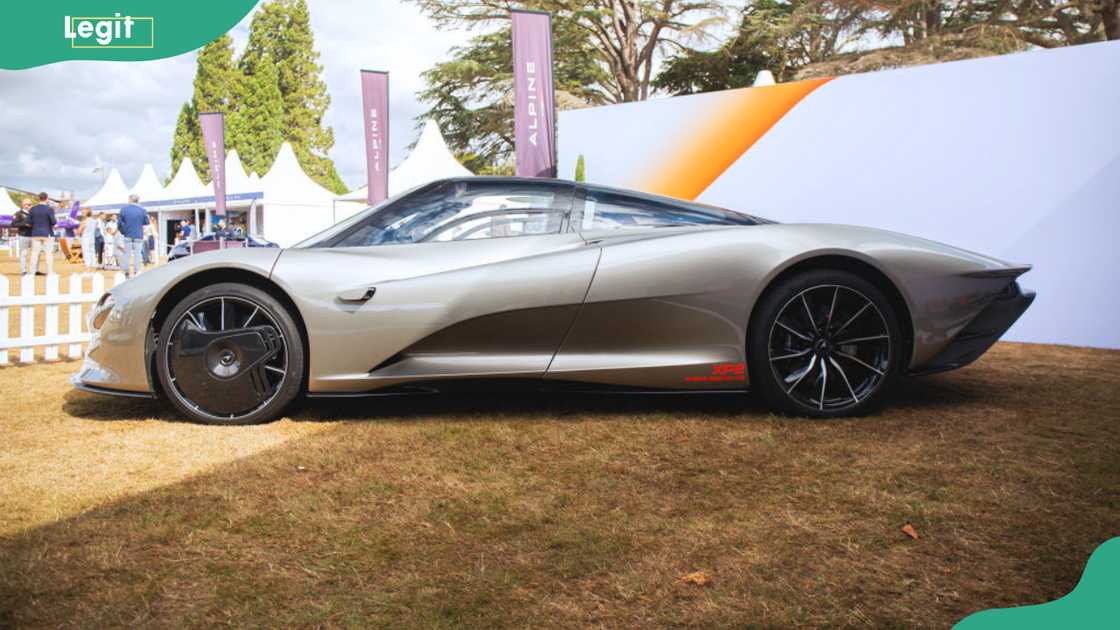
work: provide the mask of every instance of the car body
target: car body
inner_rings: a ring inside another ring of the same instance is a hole
[[[155,268],[112,289],[91,314],[92,337],[83,366],[71,381],[88,391],[150,397],[177,388],[171,363],[208,360],[249,361],[230,336],[235,329],[254,346],[251,357],[284,356],[284,361],[258,368],[254,387],[271,387],[263,369],[312,397],[395,393],[498,382],[651,391],[741,391],[770,382],[767,397],[781,411],[825,416],[864,412],[894,374],[919,374],[962,367],[984,353],[1026,309],[1035,295],[1021,291],[1015,279],[1030,268],[891,231],[840,225],[780,224],[733,211],[636,192],[556,180],[516,178],[463,178],[437,181],[400,194],[289,249],[244,248],[211,252]],[[230,406],[215,414],[195,414],[207,403],[173,394],[172,401],[197,420],[224,421]],[[213,374],[192,389],[200,396],[230,384]],[[229,413],[228,422],[260,421],[279,412],[254,413]],[[213,295],[216,283],[256,290]],[[853,387],[854,371],[865,370],[868,390]],[[200,306],[175,308],[194,294]],[[779,393],[792,383],[795,390],[784,403]],[[192,351],[175,335],[191,335]],[[256,319],[263,306],[271,324]]]
[[[172,261],[192,255],[191,243],[200,241],[205,242],[213,241],[218,237],[212,233],[190,241],[180,241],[174,245],[168,255],[168,260]],[[262,247],[277,248],[278,245],[259,237],[251,236],[243,236],[225,240],[244,241],[244,247]]]

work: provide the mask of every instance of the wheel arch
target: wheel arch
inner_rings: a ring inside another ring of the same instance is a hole
[[[162,394],[159,377],[156,372],[155,351],[157,337],[165,319],[176,304],[191,293],[203,287],[218,283],[231,282],[244,284],[264,291],[281,303],[293,317],[300,335],[304,356],[309,358],[309,341],[306,325],[299,308],[283,288],[265,275],[248,269],[232,267],[218,267],[205,269],[180,279],[160,297],[148,325],[149,352],[147,358],[147,368],[149,381],[156,392]],[[306,364],[301,379],[301,391],[306,392],[309,371]]]
[[[829,253],[809,256],[792,262],[772,276],[760,292],[752,305],[748,320],[747,339],[753,334],[754,319],[758,306],[770,291],[774,290],[785,279],[799,273],[812,270],[840,270],[855,274],[883,290],[899,318],[899,326],[905,336],[903,346],[906,350],[901,366],[908,366],[912,356],[914,343],[914,328],[910,307],[899,288],[889,276],[873,264],[853,255]]]

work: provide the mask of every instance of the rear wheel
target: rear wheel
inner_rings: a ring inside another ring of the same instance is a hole
[[[896,314],[881,289],[859,276],[845,271],[815,270],[791,276],[766,294],[756,309],[748,342],[748,354],[752,386],[772,408],[791,414],[825,418],[864,414],[876,408],[898,372],[903,354],[902,337]]]
[[[171,402],[184,414],[194,420],[214,424],[253,424],[275,419],[299,393],[304,369],[304,353],[298,329],[290,314],[272,295],[253,287],[237,283],[221,283],[192,292],[171,310],[160,330],[156,365],[161,384]]]

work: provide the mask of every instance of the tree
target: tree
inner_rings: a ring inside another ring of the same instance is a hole
[[[669,60],[655,80],[654,85],[657,89],[664,90],[677,95],[698,93],[751,86],[758,72],[769,68],[769,58],[756,48],[742,45],[737,38],[723,47],[714,51],[689,51]]]
[[[779,81],[828,76],[978,57],[1022,50],[1032,46],[1054,47],[1120,37],[1120,32],[1110,35],[1110,29],[1120,30],[1120,0],[1079,0],[1067,3],[1047,0],[755,0],[744,7],[736,37],[715,50],[686,50],[666,61],[654,87],[680,94],[747,86],[762,67],[771,70]]]
[[[1109,14],[1120,21],[1117,11],[1117,0],[1078,0],[1070,2],[1054,2],[1050,0],[871,0],[844,0],[861,11],[862,32],[875,33],[885,41],[901,41],[902,45],[843,52],[804,67],[796,73],[798,78],[835,75],[985,56],[1023,50],[1032,47],[1050,48],[1099,41],[1120,36],[1120,31],[1109,35]]]
[[[548,11],[557,20],[569,20],[581,33],[585,42],[593,48],[592,58],[606,70],[605,79],[599,86],[612,102],[643,100],[650,96],[653,68],[667,47],[682,46],[682,40],[701,39],[708,35],[710,27],[720,22],[726,4],[721,0],[532,0],[523,3],[510,0],[411,0],[441,26],[459,27],[490,24],[508,19],[511,9],[522,8]]]
[[[478,172],[504,172],[512,170],[513,132],[512,97],[512,52],[508,23],[510,11],[517,7],[551,12],[558,109],[565,109],[648,98],[652,87],[652,69],[666,48],[680,45],[684,39],[702,38],[722,14],[723,0],[531,0],[522,4],[506,0],[412,0],[440,26],[459,27],[500,26],[473,38],[467,45],[452,49],[450,61],[438,64],[423,74],[426,85],[420,99],[433,105],[426,115],[438,121],[450,145],[467,167]]]
[[[254,75],[245,78],[239,104],[229,120],[228,133],[231,147],[237,150],[247,168],[251,171],[263,174],[270,167],[284,139],[285,120],[282,98],[279,86],[279,75],[274,63],[266,54],[257,62]]]
[[[438,123],[449,145],[467,168],[479,173],[502,173],[511,162],[513,146],[512,53],[509,26],[494,32],[476,36],[467,45],[451,49],[451,61],[440,63],[422,74],[426,86],[420,93],[420,99],[432,106],[425,115]],[[571,21],[561,17],[553,21],[554,77],[558,108],[573,108],[608,102],[608,96],[598,87],[605,79],[605,72],[594,60],[594,50],[584,35]]]
[[[193,98],[194,105],[199,112],[228,112],[230,107],[236,102],[240,79],[240,72],[234,63],[234,54],[232,38],[227,34],[223,34],[213,41],[205,45],[200,51],[197,59]]]
[[[251,21],[249,41],[240,59],[235,60],[231,37],[223,35],[201,49],[198,56],[192,99],[181,108],[171,149],[172,167],[176,170],[184,156],[189,156],[205,181],[208,177],[208,165],[197,117],[202,112],[216,111],[226,113],[227,147],[236,148],[245,164],[262,175],[269,168],[281,144],[289,140],[302,167],[312,179],[334,192],[344,192],[345,188],[328,154],[334,143],[333,129],[323,126],[323,117],[330,102],[314,46],[305,0],[270,0],[261,4]]]
[[[174,133],[171,151],[172,173],[177,172],[183,158],[189,158],[197,170],[200,164],[207,164],[204,150],[200,139],[201,135],[197,113],[193,107],[192,102],[188,101],[181,106]]]
[[[1120,38],[1120,3],[1116,0],[1076,0],[1069,2],[1056,2],[1051,0],[880,0],[848,0],[862,3],[881,34],[900,36],[905,46],[947,34],[962,35],[970,31],[996,31],[1030,45],[1047,48]]]
[[[232,40],[227,33],[202,47],[197,58],[192,99],[181,108],[174,135],[171,152],[172,172],[176,172],[184,156],[189,157],[196,168],[202,171],[204,179],[208,178],[208,163],[197,114],[205,112],[220,112],[227,113],[236,105],[241,77],[233,62],[233,51]]]
[[[677,93],[690,93],[750,86],[760,70],[770,70],[778,82],[791,80],[801,66],[832,58],[866,31],[867,27],[863,20],[867,13],[860,0],[799,0],[795,1],[757,0],[743,8],[736,37],[715,51],[687,50],[667,61],[656,82],[658,87]]]
[[[331,100],[321,77],[322,68],[318,63],[319,53],[315,50],[309,15],[305,0],[273,0],[263,4],[251,21],[249,40],[238,65],[247,77],[253,77],[267,57],[278,72],[278,85],[282,100],[284,139],[290,141],[301,165],[308,175],[325,187],[336,192],[346,191],[328,154],[334,143],[333,129],[322,123]]]
[[[1102,15],[1102,22],[1106,38],[1110,40],[1120,40],[1120,0],[1099,0],[1098,5]]]
[[[585,182],[585,159],[583,154],[579,154],[577,158],[576,167],[575,165],[574,181],[579,182]]]
[[[766,39],[766,29],[761,29],[753,13],[764,10],[770,12],[765,27],[784,18],[791,10],[790,5],[764,0],[745,9],[738,30],[733,38],[714,51],[686,50],[667,60],[654,82],[656,88],[676,94],[689,94],[751,86],[758,73],[763,70],[770,69],[779,81],[796,68],[786,56],[776,53],[772,42]]]

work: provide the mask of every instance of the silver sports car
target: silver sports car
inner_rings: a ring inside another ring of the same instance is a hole
[[[192,420],[225,424],[255,423],[275,418],[297,397],[355,396],[503,385],[644,391],[754,391],[777,412],[828,418],[873,410],[896,377],[958,368],[980,357],[1030,305],[1035,294],[1021,291],[1015,278],[1030,269],[922,239],[880,230],[839,225],[780,224],[739,212],[635,192],[556,180],[478,177],[435,181],[382,202],[289,249],[247,248],[199,254],[146,272],[105,294],[90,315],[91,343],[74,385],[87,391],[141,397],[164,396]]]

